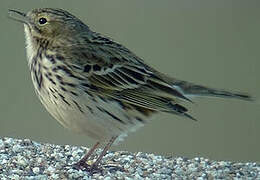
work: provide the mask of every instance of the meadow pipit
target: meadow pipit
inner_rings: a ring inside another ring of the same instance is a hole
[[[27,14],[14,10],[9,10],[10,17],[24,24],[28,62],[34,86],[39,99],[52,116],[67,128],[77,132],[85,134],[98,141],[94,146],[77,164],[81,167],[88,167],[86,161],[101,143],[108,142],[103,151],[95,162],[93,163],[91,168],[96,167],[106,152],[116,139],[120,141],[130,132],[134,131],[143,125],[154,113],[161,112],[166,112],[196,120],[186,112],[188,111],[183,105],[184,101],[191,102],[190,97],[201,96],[211,96],[229,98],[236,98],[244,100],[251,100],[250,96],[243,94],[214,89],[169,77],[148,65],[140,58],[128,49],[120,44],[91,30],[89,27],[76,17],[65,10],[49,8],[32,9]]]

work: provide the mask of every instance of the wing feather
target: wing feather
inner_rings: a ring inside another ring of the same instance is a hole
[[[79,68],[75,69],[80,75],[85,77],[87,83],[92,85],[88,87],[94,87],[93,92],[94,94],[103,95],[137,106],[157,111],[169,112],[182,115],[192,118],[186,114],[187,109],[176,103],[180,100],[185,100],[190,101],[179,89],[174,87],[162,77],[160,73],[144,63],[143,60],[138,57],[126,48],[111,40],[103,37],[101,39],[98,34],[94,34],[96,37],[90,37],[85,41],[73,46],[68,47],[71,54],[79,56],[78,58],[72,57],[68,64],[69,66],[86,67],[85,70]]]

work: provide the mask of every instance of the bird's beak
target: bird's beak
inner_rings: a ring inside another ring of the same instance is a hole
[[[26,24],[28,24],[29,20],[25,13],[20,12],[16,10],[9,9],[8,11],[9,17],[10,18],[16,21]]]

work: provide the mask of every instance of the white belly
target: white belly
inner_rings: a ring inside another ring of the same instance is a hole
[[[121,141],[126,136],[129,131],[134,131],[140,127],[143,126],[143,122],[136,120],[136,116],[132,116],[134,112],[129,113],[124,110],[116,101],[108,101],[104,102],[101,98],[95,97],[95,101],[91,100],[94,98],[83,92],[78,92],[79,96],[74,96],[68,93],[64,93],[61,89],[58,90],[64,98],[66,102],[64,102],[57,92],[53,90],[58,88],[52,85],[47,79],[44,79],[44,87],[48,85],[48,88],[41,89],[39,92],[36,87],[36,91],[42,103],[51,115],[57,120],[65,127],[73,131],[84,134],[95,139],[99,141],[105,141],[109,140],[113,136],[119,136],[118,140]],[[49,89],[50,88],[56,93],[51,92]]]
[[[139,120],[142,118],[139,113],[134,111],[130,112],[126,112],[117,101],[108,101],[104,102],[101,98],[95,97],[96,102],[92,100],[93,98],[79,88],[68,87],[67,92],[64,92],[60,87],[57,80],[54,75],[54,73],[50,70],[55,66],[42,54],[43,59],[39,62],[35,61],[36,51],[31,42],[32,40],[28,34],[30,33],[27,27],[25,26],[27,58],[28,58],[28,64],[31,69],[31,74],[36,92],[42,103],[51,115],[65,127],[73,131],[85,134],[99,141],[104,141],[109,139],[113,136],[119,136],[119,142],[129,131],[134,131],[144,124]],[[80,82],[78,82],[71,78],[68,78],[64,81],[76,84]],[[61,71],[56,73],[65,78],[68,76]],[[48,73],[53,73],[52,77],[51,80],[45,77]],[[37,77],[40,73],[42,75],[40,82],[42,87],[39,86],[39,77],[37,82]],[[73,90],[79,95],[77,97],[69,92]],[[52,83],[56,81],[56,84]]]

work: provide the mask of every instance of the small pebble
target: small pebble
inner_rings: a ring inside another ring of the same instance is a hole
[[[39,167],[35,167],[32,169],[35,174],[38,174],[40,171]]]
[[[17,160],[17,164],[23,166],[27,166],[28,162],[27,160],[24,156],[20,155],[18,155]]]
[[[128,180],[135,179],[139,180],[162,179],[197,179],[201,180],[208,179],[260,179],[260,163],[253,162],[243,163],[235,163],[227,161],[214,161],[201,157],[197,157],[190,159],[183,157],[167,157],[144,153],[140,152],[136,153],[132,153],[124,151],[110,152],[102,159],[101,167],[102,171],[98,171],[91,174],[86,171],[73,168],[72,164],[76,163],[79,159],[88,149],[84,147],[69,146],[69,145],[62,146],[49,144],[43,144],[32,141],[28,139],[22,140],[4,137],[6,138],[0,138],[0,180],[9,179],[16,180],[24,179],[28,180],[69,179],[81,179],[85,180],[94,179],[103,179],[107,180],[118,179],[124,179]],[[102,151],[99,148],[92,157],[96,157]],[[93,163],[93,158],[89,160]]]

